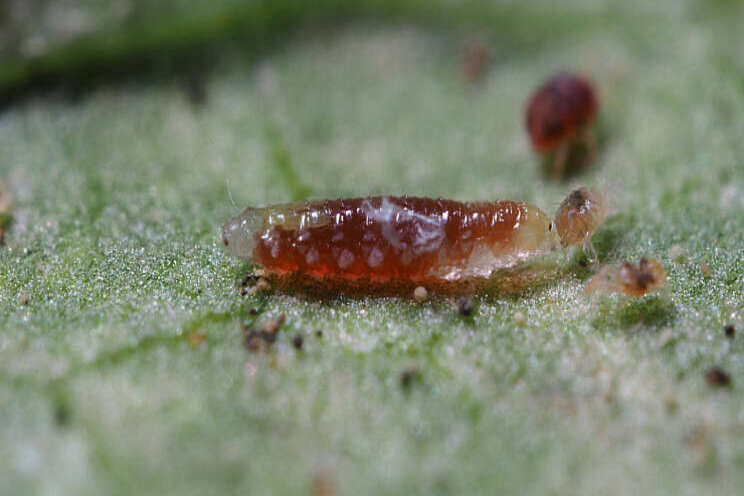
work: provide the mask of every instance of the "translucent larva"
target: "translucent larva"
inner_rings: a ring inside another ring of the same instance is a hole
[[[581,189],[571,194],[559,209],[555,222],[536,206],[517,201],[463,202],[441,199],[385,196],[332,200],[249,209],[225,223],[222,230],[222,240],[230,254],[258,265],[272,275],[300,275],[323,281],[386,283],[404,281],[413,284],[422,284],[490,277],[496,270],[511,267],[528,258],[557,250],[561,247],[585,242],[604,219],[604,205],[596,191]]]

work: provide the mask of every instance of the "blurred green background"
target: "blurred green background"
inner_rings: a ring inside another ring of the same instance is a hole
[[[744,482],[744,139],[744,10],[736,1],[417,1],[409,0],[209,2],[163,1],[5,0],[0,6],[0,174],[5,237],[0,259],[0,494],[247,493],[251,494],[734,493]],[[226,187],[239,205],[378,193],[531,201],[550,213],[575,185],[601,185],[609,191],[613,212],[594,237],[603,264],[654,256],[670,275],[665,290],[634,301],[615,295],[588,297],[581,292],[594,267],[583,268],[581,254],[557,255],[544,262],[549,281],[516,295],[480,296],[472,318],[459,317],[445,298],[418,304],[403,298],[309,300],[287,295],[241,295],[237,285],[251,267],[226,256],[217,238],[220,224],[234,212]],[[561,68],[591,74],[601,94],[602,150],[597,165],[556,183],[542,172],[523,131],[523,107],[533,88]],[[283,314],[288,317],[269,353],[253,353],[243,346],[242,330]],[[488,64],[475,82],[464,77],[464,53],[475,44],[488,54]],[[720,366],[732,376],[732,387],[712,388],[703,378],[711,366]],[[298,332],[305,337],[302,352],[290,343]],[[723,333],[729,323],[738,331],[732,339]]]

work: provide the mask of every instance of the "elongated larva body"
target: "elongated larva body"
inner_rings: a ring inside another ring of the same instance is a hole
[[[299,274],[321,280],[357,281],[362,280],[379,283],[401,280],[419,284],[435,281],[459,281],[490,276],[496,270],[513,266],[525,258],[559,249],[562,241],[550,218],[536,206],[516,201],[470,202],[425,198],[379,196],[375,197],[331,200],[248,209],[223,225],[223,241],[230,254],[261,266],[270,273],[280,275]],[[575,193],[571,206],[589,199]],[[595,230],[582,226],[586,232],[579,242]],[[578,242],[571,237],[571,244]]]
[[[384,196],[325,201],[295,205],[284,205],[260,209],[249,209],[228,224],[225,232],[246,234],[250,239],[238,245],[232,242],[233,235],[225,235],[231,253],[260,265],[270,271],[280,273],[300,272],[320,278],[327,277],[349,279],[369,278],[374,281],[401,279],[423,282],[431,278],[453,279],[474,276],[487,276],[495,269],[510,265],[534,253],[547,251],[558,245],[558,238],[549,231],[550,218],[537,208],[525,203],[508,201],[469,203],[438,199]]]

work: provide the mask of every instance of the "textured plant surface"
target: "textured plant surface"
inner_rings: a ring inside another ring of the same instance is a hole
[[[575,2],[429,4],[376,2],[391,16],[362,15],[318,27],[300,29],[257,50],[227,49],[204,72],[196,65],[186,78],[132,78],[71,95],[64,91],[36,94],[5,107],[0,117],[0,175],[14,215],[0,260],[0,493],[25,492],[203,494],[212,491],[251,494],[321,493],[324,484],[343,494],[581,493],[592,494],[734,492],[744,484],[744,101],[743,16],[735,2]],[[281,295],[241,295],[238,285],[251,267],[227,257],[218,241],[219,225],[234,212],[226,186],[238,205],[388,192],[470,199],[520,198],[552,212],[571,187],[580,184],[606,186],[614,211],[594,237],[602,264],[656,257],[670,276],[662,292],[634,300],[581,293],[595,267],[581,267],[581,254],[554,257],[544,262],[549,281],[515,295],[479,297],[472,317],[462,317],[442,298],[419,304],[407,299],[310,299]],[[602,94],[601,155],[596,166],[558,184],[540,169],[527,144],[522,115],[530,90],[557,69],[576,69],[592,76]],[[479,81],[468,84],[462,73],[462,50],[471,39],[479,39],[490,53],[490,66]],[[243,332],[285,313],[287,318],[269,352],[254,352],[244,347]],[[19,18],[2,52],[26,61],[40,20]],[[101,12],[81,1],[75,12],[127,34],[126,12]],[[704,373],[715,365],[731,374],[730,387],[707,384]],[[298,332],[305,338],[300,352],[291,343]],[[162,9],[178,9],[179,2],[162,2]],[[727,323],[739,333],[726,338]]]

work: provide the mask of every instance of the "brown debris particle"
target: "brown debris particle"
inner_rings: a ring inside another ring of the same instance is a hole
[[[642,296],[653,289],[664,286],[666,281],[666,274],[660,263],[654,259],[648,259],[644,257],[640,259],[638,267],[626,261],[620,267],[610,266],[604,267],[590,279],[585,288],[584,293],[589,293],[601,291],[623,293],[629,296],[636,297]]]
[[[276,340],[277,334],[286,318],[285,314],[281,314],[279,318],[275,320],[271,320],[264,323],[259,330],[245,326],[243,329],[243,336],[245,347],[254,352],[262,351],[268,351]]]
[[[707,370],[705,374],[705,379],[708,385],[712,387],[730,387],[732,382],[730,374],[720,367],[718,366],[714,366]]]
[[[18,299],[18,303],[23,306],[27,306],[30,302],[30,298],[28,294],[24,293],[23,293],[19,295]]]
[[[271,286],[269,282],[263,275],[263,271],[255,271],[254,273],[248,274],[244,277],[238,287],[241,296],[252,295],[263,291],[267,291],[271,289]]]
[[[483,77],[489,65],[489,53],[485,44],[479,41],[470,41],[464,48],[462,56],[462,70],[464,79],[471,83],[478,81]]]
[[[315,336],[318,338],[322,338],[323,336],[323,330],[318,329],[317,331],[316,329]]]
[[[187,342],[189,346],[193,348],[197,348],[203,343],[207,340],[206,334],[199,332],[191,332],[187,337]]]
[[[273,335],[268,335],[262,331],[258,331],[247,327],[243,329],[243,334],[244,344],[249,351],[256,352],[263,350],[268,350],[274,342],[275,338]]]
[[[267,333],[274,335],[277,333],[286,320],[286,316],[283,312],[277,319],[273,320],[266,321],[262,326],[261,330]]]
[[[267,279],[260,277],[257,282],[253,287],[248,290],[247,295],[252,295],[261,292],[270,291],[271,287]]]
[[[704,276],[709,277],[711,276],[711,272],[710,268],[706,262],[702,261],[700,264],[700,269]]]
[[[415,301],[419,303],[422,303],[428,300],[429,296],[428,292],[426,288],[422,286],[417,286],[414,291],[413,296]]]
[[[246,296],[252,288],[258,281],[258,277],[254,274],[247,274],[241,281],[238,287],[241,296]]]
[[[293,338],[292,343],[295,349],[299,351],[301,351],[303,347],[304,342],[304,338],[302,334],[301,333],[297,333]]]
[[[629,289],[644,293],[651,288],[664,282],[666,275],[658,262],[652,259],[641,258],[637,268],[627,262],[623,263],[620,269],[621,282]]]
[[[400,375],[400,382],[401,386],[405,389],[409,389],[415,380],[419,379],[421,375],[418,365],[414,365],[408,366]]]
[[[729,324],[724,327],[724,332],[726,337],[730,339],[734,338],[735,336],[735,329],[733,325]]]
[[[257,282],[259,278],[256,274],[246,274],[242,280],[239,286],[241,288],[245,288],[251,286],[252,286]]]
[[[330,476],[324,471],[318,471],[313,480],[313,492],[315,496],[336,496],[336,491],[335,486]]]
[[[474,304],[472,296],[463,296],[457,300],[456,304],[457,310],[459,315],[464,316],[472,316],[474,308]]]

